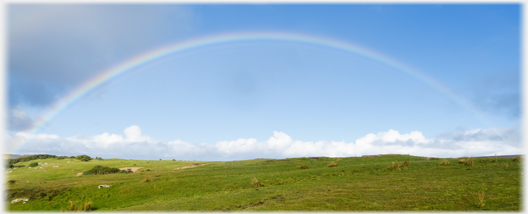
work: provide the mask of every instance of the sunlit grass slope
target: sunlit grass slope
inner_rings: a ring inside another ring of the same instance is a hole
[[[517,211],[521,209],[521,162],[510,159],[475,158],[471,167],[458,159],[437,159],[400,155],[388,155],[379,157],[325,158],[297,158],[277,160],[254,160],[225,162],[109,159],[84,162],[74,159],[57,160],[53,158],[36,161],[48,165],[29,169],[29,162],[20,162],[27,167],[14,169],[6,175],[7,180],[15,180],[5,184],[8,189],[6,206],[9,211],[37,211],[44,210],[55,211],[66,210],[70,207],[88,206],[92,211],[351,211],[366,210],[370,211],[455,210],[504,210]],[[74,176],[97,165],[119,168],[126,167],[142,167],[137,173]],[[29,198],[28,202],[9,203],[16,198]],[[203,164],[192,168],[175,169],[195,164]],[[99,189],[98,185],[112,185],[112,187]]]

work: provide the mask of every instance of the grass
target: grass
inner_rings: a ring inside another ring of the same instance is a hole
[[[477,205],[479,208],[483,208],[485,206],[484,201],[485,193],[483,191],[479,191],[477,194],[478,200]]]
[[[450,166],[451,164],[447,159],[443,159],[441,163],[440,161],[440,165],[445,166]]]
[[[69,201],[70,204],[67,209],[69,211],[92,211],[92,202],[88,202],[83,205],[77,205],[71,201]],[[62,208],[61,211],[63,211]]]
[[[308,169],[308,165],[304,164],[304,165],[299,166],[300,169]]]
[[[438,211],[520,211],[521,198],[521,175],[522,161],[518,162],[511,159],[498,158],[497,162],[479,162],[469,169],[463,164],[440,166],[438,161],[427,161],[422,157],[394,155],[385,155],[373,158],[353,157],[330,158],[326,157],[277,159],[271,160],[223,161],[218,162],[157,160],[153,161],[113,159],[83,161],[76,159],[63,159],[51,158],[38,160],[46,164],[41,168],[17,168],[6,174],[6,180],[16,180],[13,184],[6,185],[5,207],[9,212],[68,211],[71,204],[75,205],[72,210],[90,209],[96,212],[178,211],[183,212],[207,211],[212,212],[229,211],[233,212],[278,211],[317,211],[321,212],[338,211],[419,211],[423,212]],[[130,167],[134,165],[150,169],[142,172],[81,176],[74,175],[100,165],[116,168]],[[9,203],[16,198],[30,198],[26,203]],[[393,162],[403,170],[385,170],[388,166],[393,167]],[[179,170],[174,169],[196,164],[204,164],[196,167]],[[339,167],[328,167],[332,162],[339,163]],[[113,186],[108,188],[97,188],[104,184]],[[445,159],[453,164],[459,159]],[[296,167],[304,165],[309,168],[301,170]]]
[[[389,171],[400,170],[408,166],[409,165],[409,161],[407,160],[404,162],[400,163],[397,161],[395,161],[391,162],[391,166],[390,166],[386,168],[385,167],[385,171]]]
[[[339,163],[337,163],[333,161],[327,166],[330,167],[335,167],[339,166]]]
[[[473,157],[466,159],[466,160],[464,164],[464,165],[469,166],[473,166],[474,162],[474,158]]]

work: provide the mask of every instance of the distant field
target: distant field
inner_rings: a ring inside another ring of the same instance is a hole
[[[7,190],[6,208],[10,211],[65,211],[74,206],[87,206],[94,211],[412,211],[416,210],[425,211],[437,210],[442,211],[519,211],[521,202],[521,161],[503,158],[475,158],[472,166],[461,164],[458,159],[439,159],[400,155],[388,155],[380,157],[314,158],[298,158],[274,160],[257,160],[214,162],[201,161],[135,160],[112,159],[83,161],[69,158],[60,160],[53,158],[17,163],[26,167],[6,170]],[[92,169],[96,165],[118,168],[131,167],[142,167],[136,173],[74,176],[79,173]],[[19,202],[10,204],[16,198],[28,198],[27,203]],[[41,162],[40,166],[28,168],[30,162]],[[113,187],[99,189],[98,186],[105,184]]]

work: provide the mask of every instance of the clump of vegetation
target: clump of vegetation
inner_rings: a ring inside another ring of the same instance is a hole
[[[97,165],[90,170],[83,172],[83,175],[93,175],[108,174],[112,174],[120,172],[121,171],[117,168],[113,168]]]
[[[8,180],[8,184],[13,184],[17,181],[14,180]]]
[[[147,177],[142,181],[145,182],[151,182],[152,181],[151,177]]]
[[[465,158],[461,158],[463,159],[459,159],[458,162],[460,164],[465,164],[466,160]]]
[[[335,167],[339,166],[339,164],[333,161],[327,166],[330,167]]]
[[[449,161],[447,159],[443,159],[441,163],[440,161],[440,165],[447,166],[451,165]]]
[[[38,166],[38,162],[34,162],[30,163],[28,167],[37,167]]]
[[[94,159],[99,160],[103,161],[101,160],[103,160],[102,157],[97,157]]]
[[[86,162],[91,160],[92,158],[86,155],[81,155],[74,157],[79,160],[84,161]]]
[[[519,156],[517,156],[514,158],[513,159],[514,162],[520,162],[521,158],[520,154]]]
[[[150,171],[150,169],[146,169],[145,171]]]
[[[60,160],[68,158],[68,156],[58,156],[57,159]]]
[[[175,159],[172,159],[172,161],[175,161]]]
[[[464,165],[469,166],[473,166],[474,162],[474,158],[472,157],[468,159],[467,159],[464,164]]]
[[[83,205],[82,204],[80,205],[75,204],[71,201],[69,201],[70,203],[69,207],[68,205],[68,210],[71,211],[91,211],[93,207],[92,206],[92,202],[88,202]]]
[[[497,156],[495,153],[495,157],[493,162],[497,162],[498,161]]]
[[[300,169],[308,169],[308,167],[305,163],[304,165],[299,166]]]
[[[477,193],[478,199],[477,206],[478,204],[479,208],[483,208],[485,204],[484,203],[484,199],[485,193],[482,191],[480,191]]]
[[[38,155],[33,155],[21,157],[14,159],[10,159],[9,158],[8,163],[13,164],[20,162],[24,162],[32,160],[41,159],[54,158],[58,157],[54,155],[42,154],[36,154]]]
[[[402,163],[397,162],[399,161],[393,161],[389,167],[385,168],[385,171],[389,171],[400,170],[408,166],[409,165],[409,161],[408,160]]]
[[[125,173],[123,174],[134,173],[130,170],[132,169],[128,169],[124,170],[120,170],[119,173]]]
[[[251,184],[255,187],[259,187],[263,186],[262,183],[259,182],[257,178],[256,180],[256,177],[254,177],[251,182]]]
[[[428,159],[430,160],[438,160],[439,158],[432,157],[430,158]]]

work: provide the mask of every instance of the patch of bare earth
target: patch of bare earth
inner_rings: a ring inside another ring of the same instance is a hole
[[[201,165],[205,165],[203,164],[195,164],[191,166],[179,167],[181,168],[176,168],[173,170],[179,170],[183,169],[196,167]]]
[[[76,176],[80,176],[84,173],[80,172],[82,173],[77,173]]]
[[[129,170],[130,169],[133,173],[134,171],[134,173],[138,171],[138,169],[142,168],[144,167],[127,167],[123,168],[118,168],[121,170]]]

